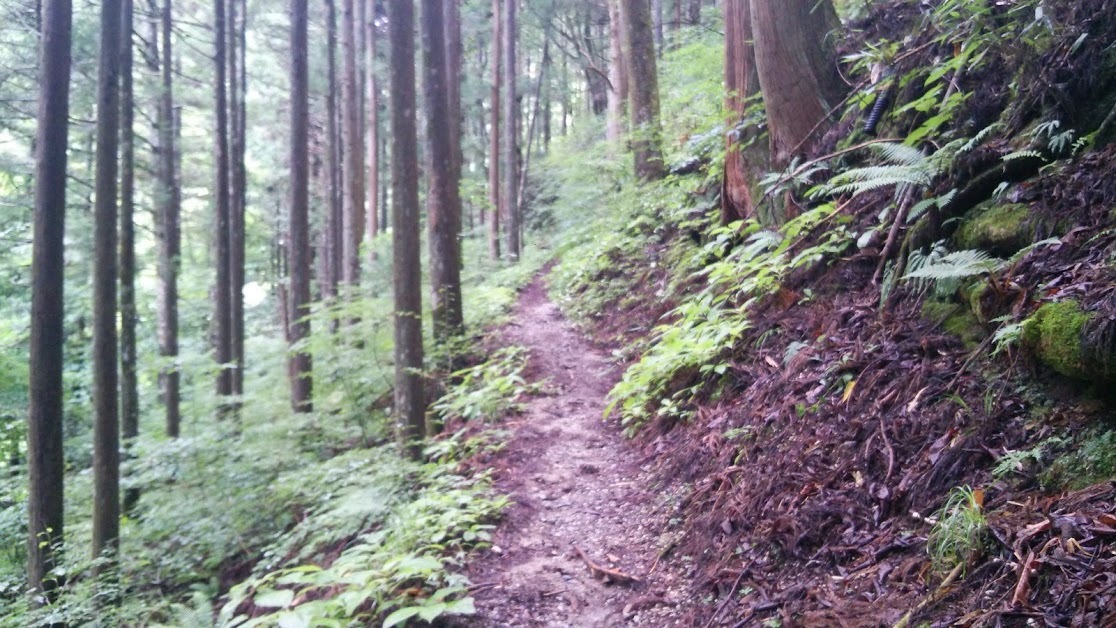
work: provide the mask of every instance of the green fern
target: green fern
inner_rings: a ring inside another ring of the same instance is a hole
[[[975,250],[964,250],[947,254],[939,259],[933,260],[906,274],[903,279],[919,279],[931,281],[956,280],[998,271],[1005,265],[1004,260],[992,257],[983,251]]]

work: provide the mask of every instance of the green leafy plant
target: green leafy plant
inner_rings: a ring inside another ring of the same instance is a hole
[[[988,527],[983,508],[984,493],[982,489],[974,489],[967,486],[955,488],[951,491],[942,508],[936,516],[936,521],[927,539],[927,548],[935,571],[940,574],[948,573],[960,565],[962,570],[981,552]]]
[[[521,376],[530,356],[527,349],[520,347],[507,347],[495,352],[485,363],[453,373],[450,380],[458,380],[441,398],[432,405],[432,409],[442,423],[458,418],[470,421],[495,421],[508,414],[520,411],[522,407],[521,399],[526,395],[541,390],[542,383],[529,383]]]

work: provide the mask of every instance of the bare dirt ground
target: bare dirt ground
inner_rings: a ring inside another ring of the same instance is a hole
[[[688,598],[685,576],[659,556],[672,545],[670,493],[658,488],[638,446],[622,436],[615,425],[602,422],[605,396],[617,377],[607,356],[583,339],[547,297],[544,277],[539,277],[524,291],[514,321],[499,333],[500,344],[524,346],[532,351],[527,376],[530,381],[545,381],[545,393],[527,400],[525,412],[506,421],[512,436],[498,463],[498,487],[515,501],[496,532],[493,549],[476,558],[468,568],[479,612],[466,626],[690,626],[696,601]]]

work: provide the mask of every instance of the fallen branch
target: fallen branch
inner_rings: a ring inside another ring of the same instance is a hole
[[[592,561],[582,549],[578,545],[573,545],[574,549],[586,565],[594,578],[605,581],[609,580],[616,583],[625,584],[629,584],[641,582],[639,578],[620,571],[604,567]]]
[[[917,613],[935,603],[945,596],[949,588],[960,575],[965,563],[960,561],[936,590],[916,607],[901,618],[899,622],[895,624],[894,628],[908,628],[913,617]]]

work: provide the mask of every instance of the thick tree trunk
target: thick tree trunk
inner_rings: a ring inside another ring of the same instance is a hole
[[[32,293],[29,352],[28,466],[29,483],[28,506],[28,585],[30,590],[50,594],[60,584],[51,571],[59,564],[58,555],[64,534],[63,370],[64,320],[63,298],[64,280],[64,228],[66,199],[69,104],[69,81],[71,66],[71,4],[69,0],[42,0],[39,59],[40,74],[54,78],[41,84],[38,104],[34,188],[35,197],[32,263]]]
[[[456,232],[458,265],[461,266],[462,204],[460,189],[463,167],[463,135],[464,121],[462,105],[462,93],[463,47],[459,0],[444,0],[444,35],[446,43],[446,65],[448,113],[450,127],[451,155],[452,206]]]
[[[624,56],[627,69],[632,133],[631,144],[634,156],[636,177],[646,181],[660,178],[666,174],[662,156],[657,73],[649,5],[645,0],[620,0],[621,22],[625,27]]]
[[[689,23],[692,25],[696,25],[700,24],[702,7],[702,0],[690,0],[689,7]]]
[[[233,370],[228,366],[232,360],[232,309],[230,301],[231,271],[229,156],[229,130],[228,126],[226,41],[225,0],[214,0],[215,14],[215,113],[216,119],[215,156],[215,225],[216,279],[214,316],[216,320],[215,341],[215,358],[220,367],[217,382],[217,395],[224,398],[233,393]],[[222,399],[219,414],[225,415],[229,410],[226,399]]]
[[[308,137],[309,115],[308,25],[308,0],[291,0],[291,108],[290,180],[291,190],[290,213],[289,219],[290,243],[288,250],[290,278],[289,321],[288,332],[291,345],[297,345],[310,335],[309,311],[310,297],[310,244],[308,219],[309,205],[309,144]],[[290,362],[292,407],[297,412],[308,412],[312,410],[311,356],[306,350],[291,353]]]
[[[93,377],[94,446],[93,459],[94,487],[92,553],[94,558],[114,557],[119,545],[120,496],[119,491],[119,453],[117,299],[117,179],[119,128],[119,105],[121,5],[119,0],[104,0],[101,6],[100,46],[97,93],[96,164],[94,190],[93,345],[92,355]]]
[[[368,127],[366,135],[367,221],[368,246],[369,262],[376,262],[377,255],[371,241],[379,233],[379,212],[378,201],[380,180],[379,175],[379,108],[380,102],[379,85],[375,67],[377,44],[376,16],[377,12],[375,3],[372,4],[370,16],[364,25],[366,46],[365,71],[366,104]]]
[[[828,34],[840,24],[830,0],[752,0],[751,20],[755,45],[756,66],[767,114],[773,166],[784,169],[796,155],[806,153],[820,134],[815,132],[830,110],[844,95],[846,88],[838,73],[834,53],[828,42]]]
[[[503,144],[503,181],[502,200],[506,221],[508,256],[510,261],[518,261],[520,254],[520,209],[517,203],[518,177],[519,103],[517,89],[517,10],[518,0],[504,0],[503,51],[504,126],[502,138]]]
[[[492,48],[491,52],[492,64],[490,121],[489,170],[488,175],[489,185],[488,194],[492,212],[489,227],[489,253],[492,260],[500,259],[501,216],[504,212],[500,190],[501,174],[501,120],[502,42],[502,13],[501,0],[492,0]]]
[[[606,125],[606,136],[608,141],[616,143],[620,141],[623,135],[625,106],[628,98],[627,74],[623,54],[623,28],[619,6],[619,0],[608,0],[609,22],[609,76],[608,107]]]
[[[446,0],[422,0],[423,81],[424,108],[426,119],[427,195],[427,212],[434,339],[439,345],[463,332],[458,241],[460,207],[454,168],[456,143],[453,138],[452,109],[449,94],[452,90],[448,68],[445,11]]]
[[[725,0],[724,10],[726,30],[725,53],[725,76],[726,94],[725,109],[728,114],[729,133],[726,142],[725,172],[723,180],[722,207],[722,223],[727,224],[734,221],[751,217],[754,212],[752,193],[752,184],[757,174],[763,171],[764,164],[759,165],[752,163],[761,157],[756,150],[747,150],[743,145],[751,139],[752,129],[739,128],[744,115],[748,99],[759,92],[759,84],[755,66],[755,53],[752,38],[750,0]]]
[[[394,304],[395,378],[395,404],[397,435],[405,455],[417,459],[421,454],[420,440],[425,432],[425,402],[424,395],[420,239],[418,185],[417,135],[415,114],[416,102],[414,63],[414,8],[412,2],[395,2],[391,4],[389,24],[391,50],[392,190],[393,209],[392,218]]]
[[[342,134],[343,206],[342,278],[347,287],[349,298],[355,298],[360,279],[360,264],[359,249],[362,239],[364,194],[363,189],[363,165],[359,107],[359,92],[357,74],[357,45],[355,33],[355,21],[354,0],[342,0],[341,35],[342,53],[341,108]]]
[[[161,236],[159,258],[160,295],[159,300],[159,339],[160,355],[165,361],[172,362],[178,358],[178,294],[177,285],[180,263],[180,239],[179,196],[175,137],[176,131],[173,91],[173,74],[172,38],[173,34],[172,0],[164,0],[161,19],[162,36],[161,67],[162,91],[159,103],[158,127],[160,152],[159,192],[157,196],[160,207]],[[165,406],[165,430],[168,437],[175,438],[180,435],[180,376],[177,366],[172,364],[162,370],[163,399]]]

